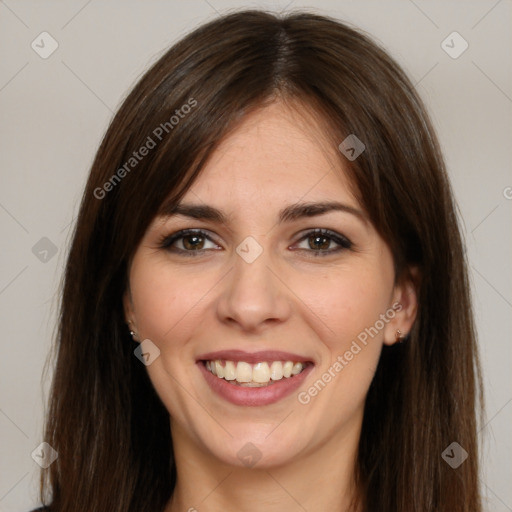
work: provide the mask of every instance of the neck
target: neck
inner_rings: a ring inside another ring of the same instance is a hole
[[[175,459],[177,470],[177,482],[173,495],[164,512],[212,512],[220,510],[243,510],[247,512],[261,511],[263,505],[266,512],[277,512],[303,510],[310,512],[324,512],[328,510],[343,512],[358,512],[360,505],[351,508],[353,502],[359,503],[358,494],[354,480],[354,473],[360,429],[360,423],[347,432],[334,434],[323,446],[318,446],[310,452],[297,457],[284,466],[273,466],[265,469],[238,467],[227,465],[215,458],[207,456],[182,429],[171,421]]]

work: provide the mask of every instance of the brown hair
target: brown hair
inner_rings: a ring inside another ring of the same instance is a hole
[[[333,19],[305,12],[280,17],[261,11],[244,11],[223,16],[200,27],[172,47],[150,68],[128,95],[109,126],[94,161],[80,207],[63,282],[55,366],[44,438],[60,456],[41,476],[41,500],[51,503],[49,510],[62,512],[162,511],[173,491],[176,478],[167,411],[158,397],[142,364],[136,359],[123,314],[122,297],[127,285],[127,266],[143,234],[165,200],[177,203],[193,182],[220,141],[248,113],[278,98],[284,101],[298,100],[312,109],[329,125],[332,142],[337,146],[348,134],[355,134],[367,148],[353,163],[338,153],[356,188],[359,200],[393,253],[397,280],[414,264],[423,276],[418,286],[418,315],[407,342],[384,348],[367,397],[355,474],[362,491],[365,511],[422,512],[480,512],[475,402],[483,402],[465,259],[451,190],[437,141],[427,114],[409,79],[387,53],[363,34]],[[469,458],[454,470],[440,455],[455,440],[469,453]],[[150,145],[149,138],[155,146],[138,159],[133,154]]]

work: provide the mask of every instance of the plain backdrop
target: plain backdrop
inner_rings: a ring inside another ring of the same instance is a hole
[[[1,229],[0,310],[1,355],[0,360],[0,511],[27,511],[37,504],[38,467],[30,455],[42,440],[43,410],[52,371],[43,373],[55,326],[58,289],[73,224],[89,167],[111,116],[140,75],[168,46],[201,23],[235,8],[258,7],[276,11],[303,9],[329,15],[364,29],[384,45],[409,74],[428,107],[439,134],[459,208],[466,240],[484,375],[487,410],[486,422],[479,426],[483,449],[481,482],[487,510],[494,512],[512,511],[511,433],[512,429],[511,342],[512,274],[510,269],[512,243],[511,215],[512,203],[511,145],[512,139],[511,35],[512,1],[345,0],[261,2],[244,3],[225,0],[151,1],[42,1],[0,0],[0,223]]]

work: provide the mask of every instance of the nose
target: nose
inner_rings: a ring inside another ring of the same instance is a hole
[[[289,318],[291,310],[291,293],[280,277],[278,270],[269,255],[270,251],[265,249],[254,261],[250,262],[237,254],[233,254],[234,266],[223,281],[221,293],[218,300],[217,314],[220,321],[237,327],[240,331],[255,332],[261,332],[271,325],[277,325]]]

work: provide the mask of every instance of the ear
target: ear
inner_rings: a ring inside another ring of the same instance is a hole
[[[398,280],[393,292],[393,298],[390,308],[394,310],[395,314],[386,325],[384,331],[384,343],[387,345],[392,345],[397,342],[397,331],[401,331],[401,336],[404,337],[409,334],[416,318],[418,306],[418,293],[420,282],[420,274],[417,267],[409,267],[400,280]]]
[[[127,286],[126,290],[123,296],[123,304],[124,314],[125,320],[131,331],[138,332],[133,302],[129,286]]]

